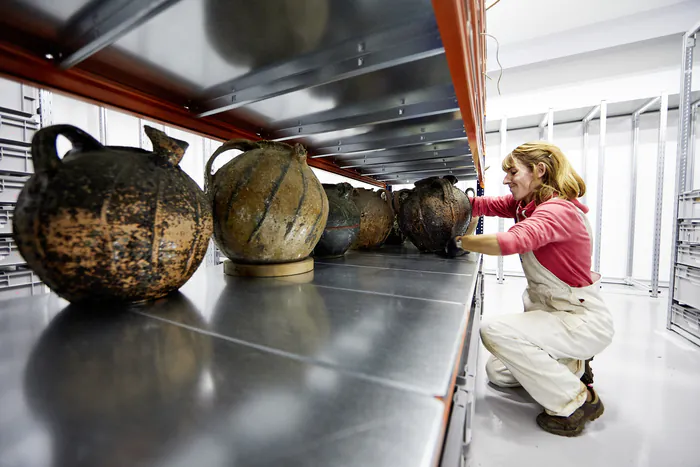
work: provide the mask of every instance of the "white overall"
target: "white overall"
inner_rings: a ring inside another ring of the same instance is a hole
[[[586,387],[580,380],[583,369],[583,361],[596,355],[610,345],[614,333],[612,317],[600,296],[600,274],[593,273],[595,281],[591,286],[577,288],[569,286],[540,264],[532,252],[521,255],[523,268],[528,284],[523,296],[525,313],[505,315],[483,322],[480,331],[483,344],[492,354],[486,365],[487,374],[490,381],[497,386],[506,387],[522,386],[549,414],[566,417],[570,415],[585,402],[587,394]],[[590,237],[591,229],[584,214],[580,213]]]

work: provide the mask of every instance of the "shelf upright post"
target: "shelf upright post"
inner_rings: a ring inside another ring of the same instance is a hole
[[[583,144],[581,172],[581,176],[585,182],[587,179],[587,164],[589,144],[589,129],[590,121],[597,115],[600,110],[600,104],[591,110],[584,118],[582,121],[583,125]],[[587,199],[585,195],[582,198],[582,203],[585,204]]]
[[[661,234],[663,195],[663,189],[665,157],[667,126],[668,102],[668,95],[665,91],[661,97],[661,102],[659,128],[657,165],[655,209],[654,220],[654,236],[652,264],[651,297],[657,299],[659,292],[659,275]]]
[[[500,136],[500,155],[502,158],[507,150],[507,117],[503,116],[501,120],[500,128],[499,132]],[[504,283],[504,260],[503,256],[498,256],[497,273],[497,283]],[[503,233],[505,226],[503,217],[499,217],[498,224],[498,231]],[[501,196],[505,194],[505,185],[501,184],[500,187]]]
[[[628,252],[626,274],[625,280],[626,284],[632,286],[636,284],[633,278],[633,269],[635,241],[636,215],[637,182],[638,166],[639,127],[641,115],[654,105],[661,100],[661,97],[655,97],[646,103],[632,114],[633,138],[630,186],[630,211],[628,229]]]
[[[672,324],[675,284],[675,272],[677,259],[678,237],[678,223],[679,197],[687,188],[687,167],[691,122],[691,103],[692,71],[694,51],[696,43],[696,34],[700,28],[700,23],[684,35],[682,46],[680,93],[677,155],[676,172],[676,185],[674,203],[672,237],[673,243],[671,255],[671,268],[669,280],[669,294],[667,316],[667,328],[671,330]]]
[[[603,197],[604,191],[603,187],[604,181],[605,154],[606,140],[606,131],[607,101],[602,101],[600,105],[600,133],[599,140],[598,169],[597,203],[597,208],[596,217],[597,215],[595,242],[594,257],[594,270],[600,273],[601,250],[603,211]]]

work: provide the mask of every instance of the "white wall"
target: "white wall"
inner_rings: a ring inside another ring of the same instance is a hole
[[[631,188],[632,128],[632,117],[619,117],[607,119],[607,128],[603,193],[603,206],[601,254],[601,272],[604,277],[621,279],[626,276]],[[653,226],[655,200],[659,113],[651,112],[640,117],[633,277],[638,280],[651,281]],[[668,115],[667,140],[665,156],[660,267],[660,281],[664,282],[669,279],[671,250],[671,236],[675,182],[675,162],[678,112],[670,111]],[[506,150],[499,149],[500,137],[497,133],[487,134],[486,165],[491,167],[486,174],[486,196],[501,195],[503,173],[499,165],[504,155],[521,143],[538,139],[538,129],[508,130]],[[587,217],[596,231],[597,219],[599,121],[595,120],[590,125],[586,180],[587,188],[586,204],[591,209]],[[554,125],[554,143],[562,148],[576,170],[581,174],[583,158],[583,125],[579,123]],[[522,271],[517,257],[506,257],[504,264],[505,273]],[[485,219],[485,233],[498,232],[498,219]],[[496,270],[496,259],[488,256],[484,265],[487,270]],[[513,220],[506,220],[506,230],[513,225]]]

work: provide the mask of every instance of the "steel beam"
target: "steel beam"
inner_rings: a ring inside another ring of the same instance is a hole
[[[627,257],[626,278],[632,286],[635,242],[636,214],[637,181],[638,163],[639,127],[639,115],[636,111],[632,116],[633,136],[630,187],[630,210],[628,228],[628,250]]]
[[[401,26],[374,34],[362,39],[346,41],[338,45],[251,73],[214,88],[205,94],[214,96],[197,104],[195,108],[199,109],[199,116],[203,117],[238,108],[245,105],[300,90],[350,78],[442,54],[444,50],[434,18],[423,18],[420,20],[407,22]]]
[[[589,142],[589,121],[585,120],[582,121],[583,129],[583,144],[582,153],[581,176],[586,183],[587,177],[587,165]],[[585,193],[581,200],[582,203],[585,204],[587,199]]]
[[[356,161],[337,161],[341,168],[362,168],[389,165],[401,165],[409,163],[422,162],[445,162],[464,159],[471,160],[471,154],[456,149],[454,150],[432,151],[433,152],[416,153],[410,156],[406,156],[400,159],[394,158],[373,158]]]
[[[454,162],[467,163],[473,165],[473,161],[470,154],[461,155],[452,157],[436,157],[412,160],[404,160],[380,163],[361,164],[348,166],[342,164],[340,168],[349,168],[374,170],[386,167],[410,167],[420,163],[429,164],[438,164]]]
[[[335,144],[330,144],[321,142],[315,152],[315,157],[376,150],[453,141],[466,140],[466,134],[461,120],[452,120],[452,121],[426,125],[413,126],[386,131],[371,132],[338,140]]]
[[[606,135],[607,101],[602,101],[600,107],[600,132],[599,141],[598,168],[597,207],[597,216],[595,242],[594,259],[594,270],[600,273],[601,250],[602,234],[603,208],[604,180],[605,157],[606,139]]]
[[[540,140],[544,140],[545,131],[545,127],[547,126],[551,116],[551,108],[543,117],[539,125],[538,124],[539,134],[539,138]]]
[[[362,172],[364,175],[376,177],[376,176],[391,175],[429,171],[460,170],[462,169],[467,170],[474,170],[474,166],[473,161],[466,162],[468,163],[459,162],[436,164],[420,164],[409,167],[401,168],[402,167],[385,170],[377,170]]]
[[[633,138],[630,183],[630,211],[628,227],[628,250],[626,274],[626,279],[630,285],[634,285],[633,280],[633,270],[635,239],[636,217],[637,180],[638,166],[639,125],[639,117],[662,99],[660,95],[651,99],[632,113]]]
[[[599,115],[601,109],[601,105],[597,105],[584,117],[583,122],[586,123],[590,122],[594,118]]]
[[[674,209],[673,213],[671,265],[667,314],[667,328],[672,329],[673,307],[674,303],[675,279],[678,243],[678,203],[680,194],[686,190],[689,149],[689,142],[691,131],[691,118],[692,112],[691,107],[692,75],[694,50],[696,45],[695,33],[700,29],[700,22],[695,28],[689,31],[684,35],[682,45],[680,94],[679,113],[676,173],[676,184],[673,203]]]
[[[384,176],[375,176],[376,180],[384,182],[399,179],[420,179],[432,176],[442,176],[451,174],[460,177],[458,176],[476,175],[475,169],[473,168],[457,169],[453,169],[443,168],[435,170],[411,171],[401,173],[382,175]]]
[[[345,154],[340,154],[333,156],[336,160],[344,162],[357,161],[379,161],[383,158],[391,161],[408,160],[413,157],[418,158],[423,158],[432,156],[437,157],[441,155],[459,155],[469,153],[469,145],[462,141],[429,144],[409,147],[405,147],[394,149],[378,150]],[[452,151],[450,153],[442,151]]]
[[[475,170],[467,171],[451,171],[438,172],[427,172],[395,176],[388,177],[384,177],[378,180],[384,183],[395,184],[406,183],[410,183],[430,177],[435,176],[439,176],[452,175],[456,177],[461,181],[478,179]]]
[[[279,122],[275,122],[271,137],[278,142],[301,136],[342,130],[362,126],[379,124],[454,112],[459,110],[453,86],[449,84],[407,94],[403,96],[365,102],[348,106],[341,106],[330,110]]]
[[[654,219],[654,237],[652,263],[651,297],[656,298],[659,294],[659,278],[662,220],[663,192],[666,142],[667,128],[668,100],[668,95],[664,92],[661,97],[661,102],[659,128],[657,165],[655,210]]]
[[[70,54],[60,62],[60,68],[65,69],[73,67],[106,47],[112,44],[129,32],[180,1],[181,0],[108,0],[95,3],[95,6],[82,11],[77,17],[71,20],[65,30],[70,34],[67,44],[76,44],[79,48]]]
[[[636,116],[638,117],[645,112],[650,109],[650,108],[661,100],[661,96],[651,98],[648,102],[643,105],[633,113],[633,117]]]
[[[500,141],[499,152],[502,157],[506,154],[507,148],[507,117],[504,116],[501,121],[499,132],[500,134]],[[499,255],[497,261],[497,283],[504,283],[504,259],[502,255]],[[505,223],[503,218],[499,216],[498,223],[498,232],[504,232],[505,228]],[[501,195],[505,195],[505,185],[501,184],[499,190]]]

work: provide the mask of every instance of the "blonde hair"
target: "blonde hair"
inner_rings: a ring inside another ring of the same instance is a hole
[[[559,198],[571,200],[584,196],[586,192],[586,186],[584,181],[573,168],[561,149],[554,145],[546,142],[537,141],[520,145],[504,158],[502,165],[503,170],[507,172],[515,166],[517,161],[534,172],[538,164],[544,164],[545,172],[541,179],[541,185],[536,188],[534,200],[538,205],[556,195]]]

